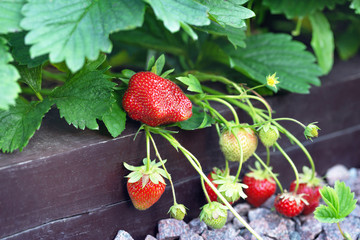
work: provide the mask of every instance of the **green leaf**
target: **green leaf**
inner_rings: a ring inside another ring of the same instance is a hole
[[[284,14],[288,19],[292,19],[296,17],[304,17],[312,14],[318,11],[322,11],[326,7],[330,9],[334,8],[336,4],[340,4],[344,3],[344,0],[315,0],[317,1],[309,0],[303,0],[299,1],[295,0],[263,0],[263,4],[269,7],[272,14]]]
[[[97,59],[100,51],[109,53],[112,49],[112,45],[109,39],[109,34],[116,31],[132,29],[142,25],[145,5],[141,0],[134,0],[130,1],[124,0],[93,1],[87,0],[56,0],[52,1],[40,0],[31,0],[21,9],[24,16],[20,26],[29,31],[25,39],[25,44],[31,44],[30,53],[32,58],[48,53],[51,62],[57,63],[65,60],[66,64],[73,73],[77,71],[85,64],[85,58],[92,60]]]
[[[60,116],[65,118],[65,119],[69,124],[73,124],[77,128],[83,129],[86,127],[90,129],[98,129],[97,119],[101,119],[105,114],[109,112],[114,102],[112,95],[113,88],[116,84],[109,81],[108,77],[104,75],[102,71],[95,70],[91,71],[85,71],[83,70],[71,78],[72,79],[67,80],[63,86],[57,88],[52,92],[51,97],[55,102],[60,111]]]
[[[311,53],[306,51],[306,46],[300,42],[292,40],[290,35],[284,34],[276,34],[269,33],[251,36],[245,40],[247,48],[234,50],[233,46],[223,47],[229,58],[229,63],[221,57],[217,60],[228,64],[236,70],[242,73],[250,78],[263,84],[266,84],[266,76],[276,72],[280,82],[277,87],[288,91],[300,93],[309,93],[310,83],[319,87],[320,83],[318,76],[322,74],[318,66],[314,63],[315,59]]]
[[[111,109],[102,116],[102,119],[109,132],[112,136],[112,137],[116,137],[120,135],[123,131],[125,128],[126,118],[126,114],[124,110],[120,107],[121,102],[121,98],[122,99],[120,95],[116,93],[114,93],[116,101],[112,105]]]
[[[350,187],[347,187],[344,182],[337,181],[335,184],[335,190],[338,196],[339,200],[339,215],[344,218],[350,214],[356,207],[356,202],[358,201],[354,199],[354,193],[352,193]]]
[[[196,77],[191,74],[189,74],[188,77],[177,77],[176,79],[178,80],[187,86],[188,86],[187,90],[198,93],[203,93],[203,91],[201,85],[199,81]]]
[[[203,109],[195,106],[193,106],[192,111],[193,112],[192,117],[185,121],[179,122],[178,121],[177,126],[184,130],[192,130],[199,129],[211,126],[215,121],[214,120],[214,119],[205,112],[204,113]]]
[[[352,0],[352,3],[350,4],[350,8],[354,9],[356,14],[360,14],[360,0]]]
[[[318,206],[314,212],[314,218],[321,222],[326,223],[335,223],[340,222],[344,220],[344,218],[340,218],[336,217],[336,212],[335,212],[330,208],[324,205],[320,205],[319,208]]]
[[[170,74],[176,70],[174,69],[170,69],[161,74],[161,77],[164,78],[165,78]]]
[[[19,72],[21,77],[20,81],[25,83],[37,93],[39,93],[41,89],[42,77],[42,67],[40,66],[32,68],[29,68],[23,65],[19,65],[17,68]]]
[[[161,75],[163,68],[165,65],[165,57],[163,53],[156,61],[151,70],[151,72],[152,72],[159,76]]]
[[[354,199],[354,193],[352,193],[350,188],[346,186],[344,182],[336,181],[334,188],[328,187],[323,187],[320,191],[323,201],[329,206],[321,205],[315,209],[314,216],[317,220],[322,222],[331,223],[336,223],[344,220],[346,216],[347,216],[355,209],[357,200]]]
[[[1,1],[0,2],[0,34],[4,34],[19,31],[21,31],[20,22],[23,17],[21,13],[21,9],[23,6],[25,2],[25,0],[3,0]]]
[[[157,1],[149,0],[144,0],[149,3],[153,9],[155,14],[159,19],[163,21],[165,26],[168,30],[172,32],[176,32],[180,30],[181,23],[186,23],[191,25],[200,26],[206,25],[210,24],[210,20],[208,19],[207,14],[208,8],[202,5],[195,1],[191,0],[155,0]]]
[[[244,29],[241,29],[225,25],[224,27],[214,22],[213,21],[210,25],[206,26],[198,27],[199,30],[204,31],[211,34],[223,36],[227,36],[228,40],[233,44],[235,48],[238,46],[244,48],[246,45],[244,41],[246,37]]]
[[[9,64],[13,59],[11,55],[8,51],[8,47],[4,38],[0,37],[0,109],[8,110],[9,105],[14,105],[17,97],[20,91],[20,87],[17,81],[20,77],[20,76],[17,70],[14,66]]]
[[[152,56],[151,57],[148,61],[146,69],[147,71],[151,71],[151,70],[155,63],[155,58],[156,57]]]
[[[42,64],[46,61],[48,60],[48,55],[43,55],[35,58],[31,58],[30,55],[30,47],[29,45],[25,45],[24,39],[26,34],[26,32],[19,32],[17,33],[13,33],[9,35],[9,44],[11,45],[12,49],[11,51],[15,61],[16,61],[21,65],[27,65],[29,68],[36,67]]]
[[[40,126],[43,118],[46,113],[50,110],[52,103],[49,99],[45,99],[41,102],[33,102],[29,103],[24,101],[18,98],[15,106],[11,106],[8,111],[0,110],[0,149],[4,152],[12,152],[17,149],[21,150],[28,144],[29,140]]]
[[[330,71],[333,65],[334,57],[334,37],[328,21],[324,14],[320,12],[317,12],[309,16],[309,19],[312,26],[312,36],[311,45],[314,50],[315,54],[317,56],[318,64],[322,69],[325,75]]]
[[[218,23],[222,25],[228,25],[237,28],[241,28],[246,26],[244,20],[255,16],[255,13],[249,9],[241,6],[248,1],[229,0],[225,1],[226,0],[200,0],[200,3],[204,4],[205,6],[209,7],[210,11],[209,12],[212,17],[215,18]]]

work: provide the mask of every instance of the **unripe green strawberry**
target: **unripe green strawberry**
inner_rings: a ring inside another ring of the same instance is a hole
[[[171,217],[176,219],[179,220],[183,220],[186,214],[186,207],[182,204],[177,204],[177,203],[175,204],[170,208],[168,214],[169,212]]]
[[[186,120],[192,116],[192,103],[177,85],[169,80],[161,77],[151,72],[140,72],[133,75],[130,80],[128,88],[125,93],[122,102],[124,109],[132,119],[142,122],[150,126],[155,126],[177,122]]]
[[[237,162],[241,161],[241,151],[242,149],[243,155],[243,162],[245,162],[255,151],[257,147],[258,141],[256,136],[254,132],[251,128],[247,127],[236,126],[232,125],[230,129],[224,129],[220,136],[219,144],[221,150],[228,161],[237,161]],[[237,138],[240,140],[241,149],[238,143]],[[235,134],[237,137],[236,139]]]
[[[280,135],[278,130],[276,126],[268,124],[266,124],[260,128],[259,132],[259,136],[260,140],[265,147],[270,147],[274,145],[278,139]]]
[[[202,210],[199,217],[201,221],[202,221],[208,226],[214,229],[218,229],[222,228],[225,224],[227,220],[227,208],[220,203],[218,202],[210,202],[202,207]]]

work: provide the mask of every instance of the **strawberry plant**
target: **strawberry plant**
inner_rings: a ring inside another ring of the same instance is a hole
[[[187,207],[177,202],[173,182],[154,140],[153,134],[160,135],[182,154],[199,174],[203,191],[208,203],[202,209],[200,218],[214,228],[221,228],[226,218],[226,209],[230,210],[256,238],[262,239],[232,208],[231,203],[241,199],[246,199],[255,206],[259,206],[274,193],[277,184],[280,194],[276,197],[275,208],[282,214],[289,217],[312,212],[318,203],[318,192],[321,186],[317,179],[313,159],[301,142],[280,123],[284,121],[294,122],[304,129],[305,139],[317,138],[319,128],[316,121],[306,125],[292,118],[274,118],[272,108],[263,97],[275,94],[279,91],[306,94],[312,86],[320,86],[319,76],[326,74],[331,70],[335,50],[343,60],[354,56],[360,47],[358,30],[360,7],[359,0],[303,1],[294,5],[294,1],[274,0],[253,1],[217,0],[114,0],[100,1],[78,0],[72,1],[56,0],[52,1],[32,0],[1,0],[0,5],[0,138],[0,150],[5,153],[23,150],[40,127],[43,118],[51,108],[58,109],[59,116],[75,128],[98,130],[100,120],[112,137],[119,137],[125,128],[127,119],[141,122],[139,131],[145,131],[147,155],[141,166],[124,165],[129,171],[127,188],[134,207],[140,210],[147,210],[160,198],[168,181],[172,190],[174,202],[169,211],[172,217],[183,220]],[[176,129],[188,131],[206,127],[215,127],[219,137],[219,147],[224,155],[224,169],[217,167],[211,175],[206,176],[197,158],[175,139]],[[269,148],[277,149],[292,168],[296,178],[287,192],[272,171]],[[300,175],[292,160],[277,141],[281,135],[301,148],[311,167]],[[243,163],[256,158],[255,169],[240,180]],[[232,115],[232,119],[226,119],[214,106],[214,102],[228,108]],[[255,152],[260,141],[267,149],[266,162]],[[240,111],[250,116],[251,122],[242,122],[238,115]],[[236,173],[231,175],[229,160],[237,165]],[[213,88],[209,81],[224,86],[224,91]],[[151,160],[150,151],[151,145],[155,151],[157,159]],[[266,190],[257,188],[266,184]],[[349,26],[343,31],[343,25]]]

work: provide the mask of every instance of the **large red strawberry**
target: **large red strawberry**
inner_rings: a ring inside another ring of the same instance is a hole
[[[246,201],[257,208],[261,205],[275,193],[276,189],[276,183],[267,170],[261,168],[258,162],[255,162],[256,169],[251,168],[251,172],[246,174],[243,179],[243,183],[249,187],[245,189],[244,188],[244,192],[247,196]]]
[[[274,205],[275,209],[281,214],[287,217],[294,217],[299,215],[303,211],[304,207],[307,203],[306,200],[303,199],[303,195],[301,193],[300,195],[293,192],[285,192],[280,194],[275,198]]]
[[[312,173],[310,168],[304,167],[303,172],[300,176],[299,185],[297,192],[299,194],[303,194],[303,198],[308,202],[308,205],[305,205],[304,209],[302,213],[303,215],[307,215],[315,211],[316,208],[319,204],[321,196],[319,191],[321,188],[322,180],[316,177],[312,177]],[[296,186],[296,181],[293,181],[290,186],[290,191],[294,191]]]
[[[124,166],[129,170],[133,172],[126,176],[128,178],[127,187],[128,193],[133,204],[136,209],[141,210],[145,210],[151,207],[155,203],[157,202],[165,190],[165,182],[163,177],[166,177],[166,174],[163,169],[158,168],[162,163],[155,163],[155,161],[150,161],[149,167],[147,167],[147,159],[144,159],[144,165],[137,167],[131,166],[125,163],[124,162]]]
[[[122,102],[124,109],[132,119],[140,121],[150,126],[155,126],[177,122],[186,120],[192,116],[192,103],[177,85],[169,80],[163,78],[151,72],[140,72],[133,75],[130,79],[128,88],[125,93]]]
[[[228,161],[235,161],[239,162],[241,158],[241,149],[243,156],[243,162],[245,162],[255,151],[257,147],[258,143],[257,137],[252,129],[243,125],[236,126],[235,124],[231,124],[230,129],[224,129],[221,134],[219,142],[220,148],[223,153],[225,157]],[[239,140],[240,146],[237,140]]]

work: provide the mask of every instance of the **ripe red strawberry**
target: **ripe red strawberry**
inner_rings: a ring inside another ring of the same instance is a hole
[[[275,194],[276,188],[276,184],[273,178],[272,178],[267,170],[261,168],[258,162],[255,162],[256,169],[251,169],[252,171],[246,174],[243,179],[243,183],[249,187],[246,189],[244,189],[244,192],[247,196],[246,201],[253,206],[258,207],[264,203],[268,199]]]
[[[155,161],[151,161],[148,171],[146,165],[146,159],[144,159],[144,165],[137,167],[131,166],[125,163],[124,164],[125,167],[132,172],[125,177],[128,177],[127,187],[128,193],[133,204],[136,209],[141,210],[145,210],[151,207],[155,203],[156,203],[165,191],[165,182],[163,176],[166,177],[166,174],[163,169],[158,168],[162,163],[155,163]]]
[[[199,217],[201,221],[202,221],[208,226],[214,229],[218,229],[222,228],[225,224],[227,220],[227,207],[223,206],[221,203],[217,202],[210,202],[202,207],[202,210]]]
[[[312,173],[310,168],[304,167],[303,172],[300,176],[299,186],[297,192],[299,194],[303,194],[303,198],[308,202],[308,205],[305,205],[304,209],[302,213],[303,215],[307,215],[310,214],[315,211],[316,208],[319,204],[321,196],[319,191],[321,188],[322,180],[316,177],[312,178]],[[294,191],[296,186],[296,181],[293,181],[290,186],[290,191]]]
[[[302,194],[297,194],[293,192],[285,192],[280,194],[275,198],[274,205],[275,209],[281,214],[287,217],[294,217],[299,215],[303,211],[305,204],[307,204],[306,200],[303,199]]]
[[[192,116],[192,103],[177,85],[169,80],[163,78],[151,72],[140,72],[133,75],[130,80],[128,88],[124,95],[122,102],[124,109],[132,119],[140,121],[150,126],[155,126],[187,120]]]
[[[219,184],[214,183],[214,179],[215,180],[219,179],[219,177],[224,175],[224,172],[221,170],[217,168],[213,168],[213,171],[208,174],[207,177],[213,184],[217,189],[218,185]],[[208,194],[211,201],[217,201],[217,195],[205,181],[205,188]]]
[[[321,196],[319,191],[321,187],[319,186],[313,186],[310,184],[304,183],[300,183],[297,192],[299,194],[304,194],[303,198],[308,201],[309,204],[304,206],[304,209],[302,213],[303,215],[307,215],[315,211],[316,208],[319,204]],[[290,186],[290,191],[294,191],[296,185],[296,181],[293,181]]]
[[[243,162],[245,162],[255,151],[257,147],[258,141],[256,136],[254,132],[251,128],[242,126],[235,126],[235,124],[229,129],[224,129],[220,136],[219,144],[221,150],[228,161],[235,161],[239,162],[241,158],[241,151],[237,140],[235,136],[236,135],[240,142],[241,147],[243,154]]]

